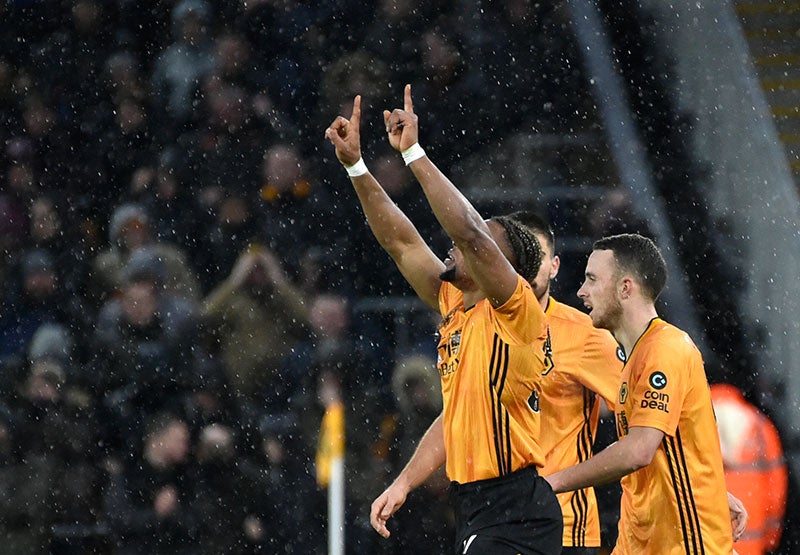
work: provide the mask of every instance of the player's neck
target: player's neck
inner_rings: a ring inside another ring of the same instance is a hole
[[[484,293],[478,289],[471,289],[469,290],[462,290],[464,307],[468,309],[474,306],[478,302],[486,297]]]
[[[543,310],[546,311],[548,307],[550,300],[549,290],[543,294],[538,300]]]
[[[634,308],[626,308],[622,313],[619,324],[613,331],[613,335],[622,346],[627,354],[631,353],[636,343],[645,332],[653,319],[658,316],[654,306],[651,303]]]

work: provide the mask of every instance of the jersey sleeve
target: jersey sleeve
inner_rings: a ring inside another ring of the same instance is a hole
[[[685,401],[688,384],[688,361],[685,352],[659,342],[645,346],[648,350],[640,360],[642,367],[637,370],[634,382],[630,384],[632,393],[633,406],[628,420],[629,426],[650,427],[660,430],[668,436],[674,436],[681,416],[681,409]]]
[[[442,282],[439,292],[438,299],[440,315],[445,316],[451,311],[462,304],[463,294],[453,285],[447,282]]]
[[[527,344],[546,334],[546,316],[540,304],[528,282],[518,275],[517,287],[511,297],[502,305],[491,310],[491,320],[497,334],[511,344]]]

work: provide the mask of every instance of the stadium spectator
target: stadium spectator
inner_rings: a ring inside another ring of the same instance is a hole
[[[250,245],[262,243],[264,238],[260,219],[255,207],[246,193],[236,188],[226,188],[216,186],[203,189],[197,194],[202,218],[194,223],[196,227],[202,229],[202,233],[191,236],[195,243],[193,256],[199,275],[203,276],[203,284],[206,293],[223,282],[233,268],[241,253],[248,249]]]
[[[287,273],[296,280],[300,272],[299,263],[313,246],[322,246],[329,256],[338,256],[345,248],[345,234],[338,231],[347,224],[349,211],[337,204],[337,200],[326,187],[326,183],[315,178],[307,160],[296,145],[281,141],[267,147],[264,152],[260,175],[261,179],[259,215],[264,227],[264,236],[268,246],[287,266]],[[327,237],[326,241],[320,242],[319,237]]]
[[[292,284],[275,254],[263,246],[255,245],[242,253],[227,278],[208,294],[202,303],[201,318],[220,343],[221,358],[233,397],[243,411],[243,417],[255,418],[266,408],[257,403],[259,393],[276,386],[281,377],[281,362],[299,338],[305,334],[308,321],[308,305],[302,293]]]
[[[234,429],[222,423],[212,423],[200,430],[194,449],[195,462],[190,471],[192,494],[191,506],[197,517],[199,553],[210,555],[246,553],[252,552],[253,545],[247,536],[248,519],[255,515],[261,491],[255,489],[257,484],[251,482],[240,464],[240,458],[237,448],[237,437]],[[259,491],[259,496],[251,495],[253,491]]]
[[[140,259],[152,256],[158,258],[161,267],[160,285],[170,292],[187,299],[198,299],[201,291],[198,279],[188,261],[188,256],[173,243],[156,240],[149,215],[141,205],[133,203],[125,203],[118,206],[113,212],[109,221],[109,245],[92,260],[92,272],[90,276],[90,291],[95,302],[104,302],[120,291],[124,283],[124,269],[137,251],[144,248],[148,254]]]
[[[140,205],[148,216],[154,242],[174,245],[184,253],[194,273],[198,273],[197,258],[205,243],[203,233],[199,238],[196,232],[197,228],[205,228],[210,224],[211,216],[203,211],[197,195],[198,189],[188,178],[189,171],[185,151],[177,145],[170,145],[163,148],[155,160],[148,160],[136,169],[132,178],[129,194],[136,204]],[[209,276],[202,280],[198,279],[201,289],[206,286]]]
[[[354,379],[357,379],[363,388],[367,389],[374,385],[366,372],[351,331],[351,309],[349,301],[346,297],[332,293],[318,293],[308,300],[308,334],[294,344],[280,365],[282,369],[277,383],[270,383],[267,389],[261,393],[265,406],[274,408],[279,412],[291,408],[288,403],[302,395],[303,386],[309,369],[319,362],[333,356],[342,356],[348,358],[348,366]]]
[[[90,360],[83,378],[107,416],[105,423],[107,438],[112,449],[125,446],[132,435],[137,434],[141,425],[153,411],[179,407],[188,388],[191,384],[192,360],[187,354],[192,352],[196,325],[196,305],[171,293],[163,287],[165,271],[158,254],[141,249],[131,256],[123,271],[120,295],[107,301],[99,311]]]
[[[71,294],[81,294],[89,269],[86,250],[78,240],[78,235],[75,227],[69,224],[69,219],[73,218],[64,196],[56,192],[38,194],[29,204],[28,221],[29,229],[26,243],[29,249],[40,249],[52,257],[54,263],[60,270],[59,280],[63,289]]]
[[[3,299],[3,309],[0,313],[0,359],[8,357],[24,357],[31,339],[41,325],[47,323],[59,323],[72,329],[81,342],[85,340],[81,334],[87,330],[80,325],[86,320],[85,308],[79,299],[62,290],[59,279],[59,271],[53,258],[47,251],[40,249],[33,249],[23,253],[18,265],[16,278],[7,286]]]
[[[319,532],[324,526],[323,503],[314,480],[312,460],[313,454],[301,433],[296,421],[290,421],[267,414],[261,421],[258,429],[259,433],[253,449],[246,449],[246,455],[239,464],[247,478],[259,494],[254,500],[255,504],[254,513],[247,516],[245,524],[245,537],[253,552],[263,551],[268,553],[284,551],[288,552],[309,553],[325,551],[324,541]]]
[[[196,112],[194,105],[203,79],[213,68],[213,43],[209,35],[212,14],[210,5],[204,0],[182,0],[175,4],[172,13],[172,31],[173,41],[156,59],[151,77],[151,84],[156,106],[161,107],[161,115],[168,122],[167,129],[173,132],[168,135],[174,138],[185,129],[195,123]]]
[[[62,356],[37,352],[30,362],[28,371],[19,384],[19,395],[14,404],[12,447],[3,465],[4,478],[13,480],[4,484],[4,546],[19,553],[44,553],[48,551],[55,530],[65,524],[80,529],[86,535],[92,534],[102,512],[101,493],[106,480],[101,465],[97,416],[87,397],[75,394],[71,381],[70,372]]]
[[[191,439],[187,423],[179,414],[156,411],[148,419],[139,440],[138,448],[130,453],[136,457],[127,457],[113,465],[109,481],[104,493],[105,511],[115,543],[115,555],[188,555],[202,552],[198,537],[200,521],[192,504],[193,499],[190,469],[191,465]]]
[[[785,515],[788,487],[788,470],[783,455],[781,439],[774,425],[764,413],[746,399],[740,390],[731,384],[718,383],[711,386],[711,393],[721,445],[727,489],[743,502],[748,512],[748,523],[743,535],[735,544],[736,552],[742,555],[763,555],[776,550],[780,543]]]
[[[378,536],[371,530],[367,517],[373,494],[371,485],[380,475],[383,469],[383,462],[376,452],[380,428],[389,411],[383,400],[367,388],[362,388],[356,373],[352,371],[351,358],[348,353],[331,353],[314,363],[305,387],[306,393],[298,407],[302,418],[303,434],[308,448],[316,449],[316,475],[319,488],[318,495],[313,498],[318,504],[314,510],[325,515],[324,505],[331,476],[331,455],[323,441],[324,419],[331,405],[340,405],[343,416],[345,450],[343,454],[344,473],[345,509],[344,521],[348,532],[345,536],[345,551],[349,553],[370,553],[379,551]],[[327,429],[335,434],[335,430]]]

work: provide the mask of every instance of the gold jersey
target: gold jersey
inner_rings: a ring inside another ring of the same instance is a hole
[[[439,306],[443,319],[439,332],[437,367],[441,378],[443,401],[443,424],[446,455],[446,471],[449,478],[460,483],[499,477],[529,466],[541,467],[544,462],[544,452],[539,441],[540,427],[539,397],[542,377],[550,368],[552,361],[544,350],[547,337],[546,317],[529,284],[520,276],[512,297],[496,309],[485,298],[466,310],[461,291],[445,282],[439,292]]]
[[[613,555],[664,555],[681,554],[730,555],[734,549],[720,444],[706,375],[701,354],[687,334],[656,317],[633,348],[623,369],[615,412],[618,437],[623,438],[632,426],[660,429],[665,435],[650,464],[622,478],[622,493],[619,535]]]
[[[583,461],[591,456],[599,418],[600,398],[605,399],[609,407],[613,409],[625,355],[611,334],[606,330],[595,328],[587,314],[557,301],[551,297],[545,312],[548,318],[553,364],[553,368],[542,382],[541,411],[541,444],[546,454],[546,462],[540,473],[545,476]],[[599,516],[594,489],[590,488],[558,494],[564,521],[563,545],[569,547],[597,547],[601,545]]]

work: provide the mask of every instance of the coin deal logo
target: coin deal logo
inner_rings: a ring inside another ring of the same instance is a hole
[[[665,375],[661,372],[655,372],[650,375],[649,380],[650,386],[657,390],[663,389],[667,384],[667,379]]]

